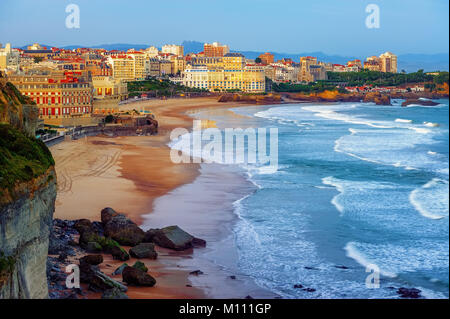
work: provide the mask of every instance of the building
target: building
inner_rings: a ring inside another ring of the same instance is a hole
[[[219,69],[209,69],[205,66],[194,66],[188,65],[183,75],[183,83],[185,86],[208,90],[213,92],[234,91],[242,91],[252,93],[260,93],[265,92],[265,76],[263,67],[258,65],[258,68],[249,66],[239,70]]]
[[[92,76],[93,94],[94,99],[102,99],[106,98],[117,99],[118,101],[122,101],[128,98],[128,91],[126,82],[114,78],[110,76]]]
[[[223,68],[229,70],[240,70],[244,68],[245,64],[245,56],[239,53],[228,53],[223,56]]]
[[[217,42],[215,42],[211,44],[205,43],[204,46],[204,56],[209,57],[222,57],[226,54],[229,53],[229,48],[227,45],[223,45]]]
[[[390,52],[386,52],[382,54],[379,56],[381,63],[381,70],[382,72],[386,72],[397,73],[397,56]]]
[[[173,44],[169,45],[164,45],[162,48],[161,52],[164,53],[168,53],[172,54],[176,56],[180,56],[180,57],[184,56],[184,47],[181,45],[176,45]]]
[[[364,62],[364,69],[366,69],[372,71],[381,71],[381,59],[376,56],[372,56],[365,59],[367,60]]]
[[[159,52],[158,48],[157,48],[153,46],[150,47],[144,50],[144,54],[145,54],[147,58],[153,58],[157,56],[158,56]]]
[[[50,74],[42,74],[14,75],[8,76],[8,81],[12,82],[22,94],[27,96],[34,101],[39,109],[39,117],[44,119],[44,123],[50,119],[90,116],[92,109],[93,96],[92,95],[92,86],[88,79],[83,76],[81,72],[64,71],[66,72],[54,72]]]
[[[268,65],[274,62],[274,55],[268,52],[265,53],[260,55],[259,58],[261,59],[261,63],[265,65]]]
[[[120,80],[129,81],[144,80],[147,75],[148,66],[147,65],[148,61],[144,53],[139,51],[134,51],[130,50],[125,54],[118,54],[112,55],[108,57],[107,62],[112,68],[112,73],[114,78]]]

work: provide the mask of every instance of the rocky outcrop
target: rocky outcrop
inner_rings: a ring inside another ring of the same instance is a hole
[[[145,232],[123,214],[118,214],[113,216],[105,223],[102,217],[102,221],[104,224],[104,230],[105,236],[109,237],[116,241],[121,245],[134,246],[142,242],[145,236]]]
[[[277,104],[283,101],[280,95],[271,93],[266,95],[253,95],[237,93],[231,94],[224,94],[219,97],[218,102],[239,102],[251,104]]]
[[[401,106],[417,105],[428,106],[435,106],[439,104],[433,101],[426,99],[408,99],[402,103]]]

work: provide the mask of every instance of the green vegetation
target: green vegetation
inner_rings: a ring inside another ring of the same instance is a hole
[[[146,80],[142,81],[138,81],[128,82],[128,91],[130,97],[138,96],[143,93],[154,93],[157,97],[164,96],[168,97],[182,93],[191,92],[209,92],[205,89],[192,88],[177,84],[172,82],[167,79],[160,79],[153,78]]]
[[[3,252],[0,252],[0,288],[8,278],[11,273],[12,273],[14,269],[15,261],[13,257],[11,256],[5,256]]]
[[[308,84],[281,83],[277,83],[273,82],[271,84],[272,90],[275,92],[285,92],[310,94],[311,93],[320,93],[326,91],[333,91],[337,90],[341,93],[346,93],[346,90],[341,88],[337,88],[336,85],[329,84],[322,81],[312,82]]]
[[[104,120],[105,123],[113,123],[115,121],[115,117],[112,115],[110,114],[106,116]]]
[[[43,57],[35,57],[33,58],[34,62],[34,63],[38,63],[42,61],[43,61]]]
[[[14,186],[17,182],[26,182],[45,173],[50,166],[54,165],[54,160],[49,150],[43,142],[33,137],[28,137],[22,132],[14,128],[8,124],[0,124],[0,189],[7,189],[12,190]]]
[[[449,72],[441,72],[437,75],[426,74],[423,70],[411,73],[386,73],[375,71],[363,70],[359,72],[328,72],[328,80],[323,82],[330,82],[337,83],[335,82],[345,83],[349,86],[361,86],[365,85],[382,86],[396,86],[408,83],[415,83],[432,82],[438,84],[448,83],[449,79]]]

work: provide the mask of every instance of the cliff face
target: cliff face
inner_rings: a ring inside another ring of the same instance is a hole
[[[28,102],[26,98],[20,95],[15,87],[1,80],[0,85],[0,298],[46,298],[48,294],[46,271],[46,264],[48,253],[49,236],[51,228],[56,196],[56,174],[54,168],[54,162],[50,152],[42,142],[35,139],[31,134],[36,124],[37,114],[36,108],[31,105],[25,106],[22,102]]]
[[[48,172],[28,182],[22,183],[16,187],[22,192],[19,197],[0,208],[0,249],[3,253],[3,259],[10,261],[7,268],[0,272],[0,298],[48,298],[48,293],[46,271],[46,262],[48,254],[49,235],[52,223],[56,194],[56,179],[53,167]]]

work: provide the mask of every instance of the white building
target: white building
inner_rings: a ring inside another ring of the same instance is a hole
[[[172,54],[178,56],[184,56],[184,47],[180,45],[177,45],[172,44],[168,45],[164,45],[162,48],[161,52],[163,53],[167,53]]]

